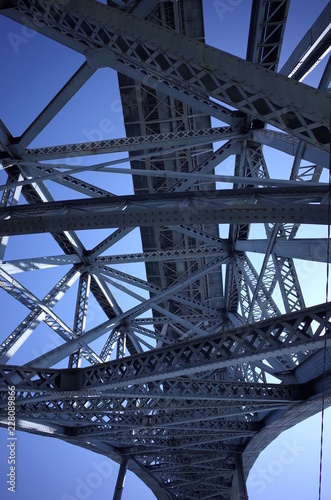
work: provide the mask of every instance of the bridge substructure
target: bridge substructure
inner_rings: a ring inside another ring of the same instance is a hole
[[[19,22],[26,37],[11,39],[16,49],[33,36],[41,47],[44,40],[66,47],[68,60],[78,54],[83,63],[19,135],[14,135],[4,121],[0,122],[1,203],[0,208],[0,288],[2,300],[10,296],[9,313],[17,306],[19,323],[0,338],[0,425],[7,426],[7,388],[15,385],[16,429],[54,437],[105,455],[121,464],[114,499],[120,500],[127,467],[149,486],[158,499],[248,499],[245,480],[257,456],[278,434],[331,404],[331,303],[307,305],[296,261],[330,262],[328,239],[319,235],[318,228],[330,225],[330,190],[322,171],[330,169],[330,58],[315,89],[302,82],[330,50],[331,5],[330,1],[280,69],[279,66],[290,6],[290,0],[253,0],[245,59],[206,44],[202,0],[109,0],[107,4],[94,0],[0,0],[1,23]],[[76,140],[72,133],[64,144],[53,133],[51,144],[42,139],[53,122],[105,68],[115,71],[126,136],[118,137],[104,120],[89,142]],[[241,10],[241,1],[204,2],[222,20],[229,11]],[[290,166],[271,176],[270,150],[287,156]],[[58,343],[45,352],[28,346],[42,344],[48,330]],[[312,228],[311,237],[301,236],[301,226]],[[31,240],[36,253],[23,253]],[[41,294],[36,282],[50,286]]]

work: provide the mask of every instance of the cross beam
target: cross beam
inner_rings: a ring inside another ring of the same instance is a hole
[[[251,362],[280,357],[287,353],[304,352],[324,346],[325,340],[327,345],[331,345],[330,322],[331,306],[321,305],[275,318],[271,318],[259,323],[213,334],[205,338],[196,338],[169,346],[90,368],[85,368],[77,372],[73,371],[41,370],[32,368],[1,367],[1,384],[13,385],[12,377],[17,377],[14,384],[19,390],[23,389],[40,391],[55,388],[62,390],[83,390],[92,392],[97,389],[108,390],[138,383],[141,384],[162,378],[166,379],[183,376],[242,363]],[[313,324],[317,325],[312,335],[307,335],[307,329]],[[323,333],[325,328],[327,329],[324,337]]]
[[[322,204],[327,193],[327,186],[311,187],[292,186],[293,188],[256,189],[213,191],[203,191],[199,192],[124,196],[54,202],[24,206],[0,208],[0,234],[9,235],[60,231],[111,227],[115,228],[190,224],[242,222],[246,223],[271,222],[289,222],[319,224],[327,224],[328,220],[327,204]]]

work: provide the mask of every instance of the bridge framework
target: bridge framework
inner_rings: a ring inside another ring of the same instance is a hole
[[[278,68],[290,0],[253,0],[246,61],[205,44],[201,0],[162,1],[152,0],[108,1],[108,6],[94,0],[0,0],[0,14],[81,54],[86,60],[19,137],[13,137],[3,121],[0,128],[0,160],[6,180],[3,184],[0,211],[0,288],[30,311],[0,345],[0,424],[6,426],[7,388],[15,386],[18,428],[41,435],[50,435],[106,455],[121,464],[114,499],[121,499],[126,467],[136,473],[160,499],[247,499],[245,479],[257,455],[282,431],[313,414],[331,402],[330,303],[306,307],[294,258],[323,263],[330,260],[327,238],[296,238],[301,224],[329,225],[329,187],[320,181],[323,170],[330,168],[330,58],[316,90],[300,82],[330,48],[331,1],[327,5],[282,68]],[[40,134],[99,69],[106,67],[117,70],[126,137],[46,146],[34,144]],[[55,255],[9,258],[11,237],[49,233],[60,249]],[[62,344],[17,366],[15,360],[26,344],[45,324]],[[37,277],[50,268],[62,269],[66,271],[42,298],[19,275],[34,271]],[[292,156],[292,168],[285,179],[272,179],[264,153],[264,145]],[[133,192],[119,196],[110,189],[113,174],[131,178]],[[57,306],[66,301],[70,290],[75,292],[72,320],[65,322]],[[239,2],[212,2],[220,16]],[[79,231],[89,229],[97,243],[84,244]],[[141,250],[133,244],[135,227],[140,229]],[[96,324],[89,326],[90,308],[98,311]],[[228,236],[221,238],[219,224],[228,224]],[[259,270],[252,252],[263,255]],[[124,168],[128,158],[114,155],[128,152],[131,168]],[[264,232],[263,238],[254,236],[258,223]],[[212,126],[211,118],[221,121],[221,127]],[[131,253],[116,251],[120,243]],[[144,262],[144,273],[135,266]],[[107,154],[105,162],[94,159]]]

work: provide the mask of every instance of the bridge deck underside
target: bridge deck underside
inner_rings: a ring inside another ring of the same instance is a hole
[[[258,454],[283,430],[319,411],[322,395],[327,406],[331,403],[330,304],[306,308],[294,257],[320,262],[330,261],[327,238],[296,238],[301,223],[328,224],[328,187],[320,183],[323,168],[328,168],[330,95],[326,93],[331,77],[331,63],[327,64],[317,92],[297,82],[316,65],[330,43],[326,20],[331,18],[330,2],[310,29],[311,43],[304,37],[277,76],[290,0],[253,0],[246,57],[245,61],[204,45],[205,39],[202,0],[157,1],[147,0],[108,1],[108,7],[89,0],[51,3],[46,0],[0,0],[0,13],[31,28],[60,43],[84,55],[86,61],[20,137],[16,137],[0,122],[0,161],[7,176],[0,207],[0,287],[30,313],[0,344],[0,425],[6,426],[6,387],[15,385],[19,429],[42,435],[50,435],[106,455],[119,462],[127,458],[129,467],[152,489],[158,499],[222,499],[248,498],[244,481]],[[117,71],[126,138],[65,145],[28,147],[99,68],[110,66]],[[113,196],[108,184],[96,183],[95,170],[119,174],[119,166],[110,162],[91,166],[88,180],[52,160],[128,152],[134,195]],[[9,236],[49,231],[62,255],[4,259]],[[15,367],[16,354],[40,324],[46,324],[61,340],[61,344]],[[68,271],[43,299],[38,297],[15,276],[22,272],[62,266]],[[292,155],[292,167],[283,180],[271,178],[264,152],[264,145]],[[62,319],[56,304],[73,287],[76,293],[72,324]],[[84,246],[78,229],[113,229],[91,246]],[[57,198],[50,188],[53,181],[85,201]],[[142,251],[130,248],[132,228],[139,227]],[[90,328],[86,326],[91,302],[102,319]],[[115,292],[126,294],[135,304],[124,309]],[[231,2],[213,2],[215,10],[231,6]],[[127,252],[117,253],[115,245],[125,241]],[[129,265],[141,263],[135,276]],[[256,238],[255,221],[260,221],[260,234]],[[213,125],[213,117],[222,124],[218,128]],[[251,253],[262,253],[260,262]]]

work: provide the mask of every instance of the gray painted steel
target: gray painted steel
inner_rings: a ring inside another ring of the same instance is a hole
[[[245,60],[204,44],[202,0],[157,1],[145,0],[108,0],[108,5],[92,0],[0,0],[0,13],[83,55],[86,60],[18,138],[0,120],[0,162],[8,178],[0,188],[0,292],[27,309],[27,316],[0,341],[0,425],[7,426],[7,386],[16,386],[17,428],[45,436],[50,435],[103,454],[122,464],[113,498],[121,499],[126,468],[136,473],[152,490],[158,499],[247,499],[245,479],[258,454],[281,432],[318,411],[324,388],[326,405],[331,404],[331,303],[307,308],[296,259],[322,263],[328,260],[328,242],[322,237],[297,238],[300,224],[328,225],[328,186],[320,182],[323,169],[329,168],[330,144],[330,60],[316,90],[298,81],[312,69],[330,44],[330,2],[298,45],[279,73],[278,69],[289,9],[289,0],[253,0]],[[37,147],[29,146],[100,67],[117,69],[126,137]],[[39,233],[48,233],[58,248],[53,254],[8,258],[12,236],[39,238]],[[43,324],[60,340],[48,351],[33,353],[23,366],[13,364],[14,356]],[[44,270],[62,268],[64,273],[42,298],[27,287],[24,273],[29,272],[42,281]],[[281,179],[274,179],[264,151],[270,147],[292,157],[292,169]],[[112,193],[112,175],[132,178],[133,193],[118,196]],[[61,316],[60,300],[69,302],[73,315],[72,322]],[[258,271],[251,253],[264,254]],[[89,248],[80,231],[90,229]],[[227,126],[212,127],[212,116]],[[133,246],[138,229],[142,248]],[[326,377],[322,371],[325,345]],[[96,318],[91,328],[88,321],[91,314]],[[79,162],[89,155],[89,165]],[[74,166],[65,159],[78,158]],[[51,368],[61,362],[66,369]],[[99,172],[110,181],[99,181]],[[269,375],[279,383],[268,383]],[[66,197],[57,195],[65,189]]]

